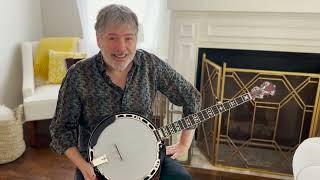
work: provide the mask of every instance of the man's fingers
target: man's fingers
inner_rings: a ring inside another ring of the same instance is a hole
[[[166,150],[166,155],[169,155],[174,154],[174,151],[170,149],[168,150]]]
[[[168,146],[167,148],[166,146],[166,155],[171,155],[175,153],[176,149],[172,146]]]
[[[96,176],[94,170],[92,169],[90,173],[90,178],[92,179],[96,179]]]
[[[174,149],[176,147],[172,146],[167,146],[166,149]]]
[[[91,170],[87,171],[87,178],[84,179],[88,180],[86,179],[91,180],[97,180],[97,179],[96,175],[94,171],[89,171]]]
[[[177,153],[173,154],[170,158],[175,160],[177,155]]]

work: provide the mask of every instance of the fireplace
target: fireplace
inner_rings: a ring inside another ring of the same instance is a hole
[[[291,164],[294,151],[301,142],[307,138],[315,135],[317,120],[317,109],[319,92],[320,70],[320,54],[310,53],[295,53],[247,50],[217,49],[201,48],[199,50],[199,62],[202,66],[198,70],[197,83],[201,91],[203,102],[203,108],[207,108],[217,103],[217,100],[224,102],[235,98],[242,94],[249,92],[253,87],[258,85],[265,81],[269,81],[277,86],[276,94],[272,97],[261,100],[257,99],[251,103],[247,103],[224,113],[219,117],[213,118],[200,126],[197,131],[197,145],[200,149],[214,165],[218,165],[257,170],[263,170],[277,173],[292,174]],[[201,58],[200,54],[205,54]]]
[[[202,65],[198,60],[205,51],[209,64],[213,61],[215,65],[211,67],[212,72],[221,74],[225,71],[226,78],[225,82],[229,82],[234,73],[248,79],[260,70],[269,71],[287,72],[292,86],[299,86],[304,80],[304,76],[294,77],[289,75],[296,72],[309,73],[319,73],[320,33],[320,24],[318,20],[320,16],[319,2],[313,1],[308,3],[294,2],[287,0],[279,2],[275,1],[260,2],[252,0],[241,1],[241,5],[237,2],[217,0],[210,1],[202,0],[198,1],[184,0],[170,0],[167,5],[171,11],[169,53],[168,62],[189,81],[200,88],[199,80],[197,74]],[[260,105],[268,107],[254,110],[255,115],[248,113],[243,114],[243,119],[256,118],[255,130],[264,133],[260,134],[253,133],[257,139],[270,139],[274,131],[270,129],[276,125],[274,112],[277,107],[270,107],[272,105]],[[240,119],[230,124],[229,129],[220,129],[223,135],[231,131],[231,136],[236,136],[237,132],[240,132],[238,144],[250,134],[252,127],[245,124],[244,120]],[[309,120],[304,127],[316,126],[302,133],[303,138],[317,134],[317,121],[311,126]],[[292,135],[285,137],[281,134],[283,145],[289,147],[296,143]],[[234,84],[225,84],[229,88],[216,87],[227,96],[236,94],[236,88],[229,92],[223,90],[238,86]],[[281,171],[266,169],[276,173],[290,174],[290,171]],[[287,126],[285,124],[277,125],[287,128],[294,128],[298,123]],[[214,131],[219,129],[212,124],[206,125]],[[283,94],[293,92],[292,90],[279,90]],[[207,150],[214,158],[215,154],[214,149]],[[317,82],[318,78],[312,76],[310,82]],[[213,95],[207,94],[205,99],[214,99]],[[312,111],[319,112],[319,106],[314,106]],[[227,71],[223,70],[223,62],[227,63]],[[317,97],[306,96],[308,102]],[[255,106],[243,106],[245,111]],[[283,89],[286,85],[280,83],[278,88]],[[271,73],[271,77],[276,75],[278,79],[280,75]],[[217,91],[218,97],[224,99],[229,97],[221,97]],[[257,72],[246,73],[253,69]],[[217,84],[218,80],[214,80],[212,84]],[[287,108],[298,108],[295,105]],[[234,118],[232,113],[230,123]],[[298,112],[299,117],[304,113]],[[283,57],[290,57],[288,61]],[[216,167],[215,162],[210,163]],[[222,123],[221,126],[229,127]],[[252,163],[249,167],[256,166]],[[249,69],[244,71],[237,69]],[[210,143],[216,143],[213,139]],[[261,142],[255,142],[258,146]],[[310,107],[306,106],[308,112]],[[307,117],[310,119],[318,117]],[[221,119],[228,119],[226,116]],[[229,166],[234,167],[235,163]],[[277,59],[282,59],[281,63]],[[308,63],[304,62],[308,58]],[[315,85],[311,85],[313,90]],[[259,61],[263,61],[262,65]]]

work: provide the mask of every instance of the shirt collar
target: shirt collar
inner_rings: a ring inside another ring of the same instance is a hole
[[[99,52],[96,56],[96,62],[98,70],[101,74],[105,74],[106,70],[106,66],[103,59],[101,52]]]

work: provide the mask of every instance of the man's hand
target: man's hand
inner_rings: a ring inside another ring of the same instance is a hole
[[[96,174],[95,174],[93,166],[82,157],[77,147],[71,147],[67,149],[64,154],[68,157],[67,158],[71,160],[78,168],[81,172],[85,179],[86,180],[97,180]]]
[[[85,163],[80,167],[79,168],[81,172],[85,179],[86,180],[97,180],[96,173],[95,175],[94,169],[92,165],[89,163],[87,162]]]
[[[188,130],[183,130],[180,137],[180,141],[177,143],[173,145],[169,146],[166,147],[166,155],[172,155],[171,158],[174,159],[175,159],[187,153],[188,149],[190,148],[194,133],[195,130],[193,129],[186,129]]]
[[[173,145],[169,146],[166,147],[166,155],[172,155],[171,158],[174,159],[175,159],[183,155],[188,152],[189,146],[181,143],[179,142]]]

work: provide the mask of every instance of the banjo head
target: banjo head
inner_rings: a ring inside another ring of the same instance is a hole
[[[116,114],[118,115],[111,116],[103,120],[96,128],[91,135],[89,143],[89,160],[102,175],[107,179],[113,180],[132,179],[151,179],[158,169],[160,165],[159,148],[160,150],[161,142],[156,137],[154,133],[155,127],[149,121],[142,117],[134,114]]]

